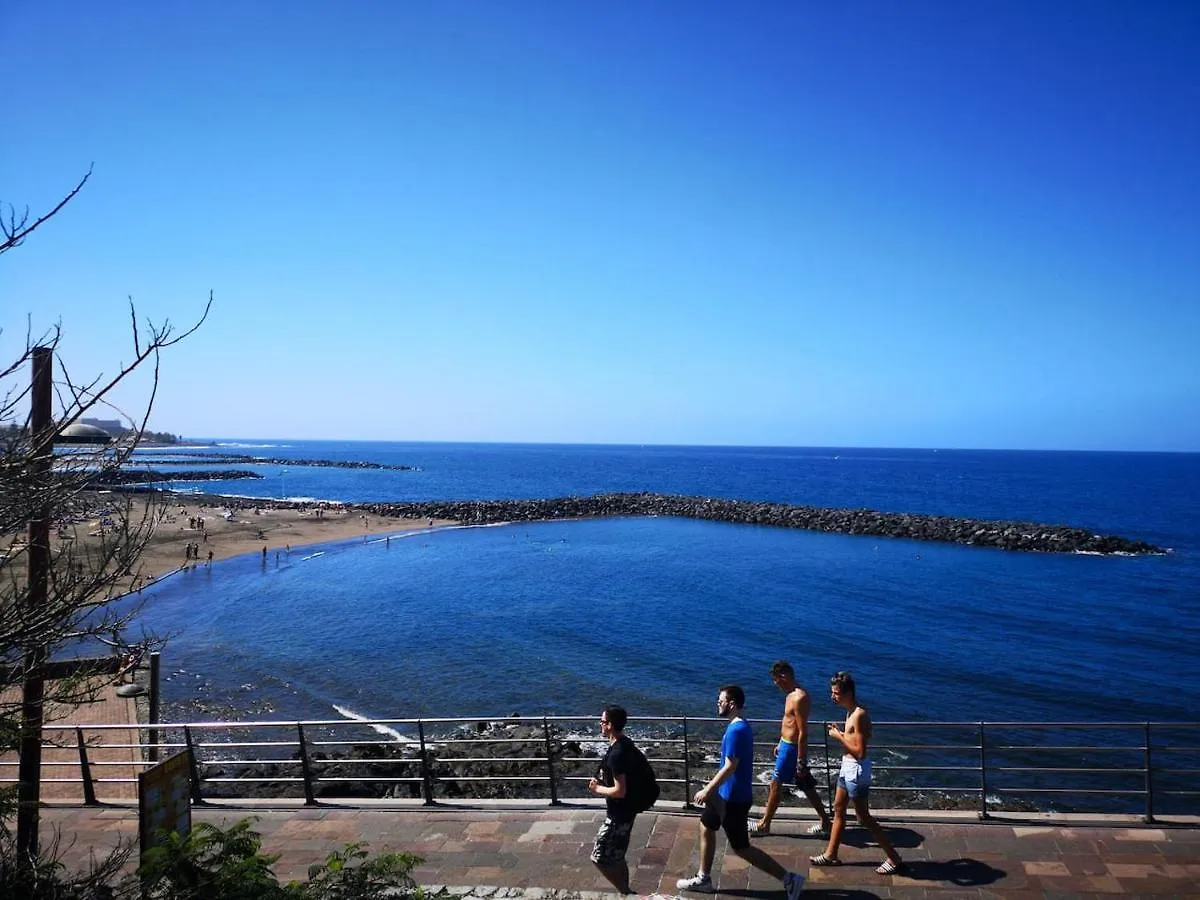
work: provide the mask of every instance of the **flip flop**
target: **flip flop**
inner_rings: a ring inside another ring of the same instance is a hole
[[[842,861],[835,857],[829,857],[824,852],[815,856],[810,857],[810,862],[813,867],[829,867],[842,865]]]
[[[888,859],[874,870],[877,874],[886,875],[890,875],[899,873],[903,866],[902,862],[896,862],[890,859]]]

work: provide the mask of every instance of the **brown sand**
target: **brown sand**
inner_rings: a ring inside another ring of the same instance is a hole
[[[386,518],[333,507],[318,511],[315,505],[306,509],[256,507],[230,510],[213,502],[203,505],[180,496],[162,506],[162,515],[141,558],[140,566],[141,584],[147,584],[185,566],[206,566],[210,550],[213,562],[244,554],[261,554],[264,548],[272,560],[275,553],[321,543],[392,534],[431,527],[430,519]],[[131,521],[140,520],[146,500],[134,496]],[[78,533],[81,537],[100,525],[96,522],[79,523]],[[186,548],[189,543],[198,545],[198,559],[186,559]],[[203,517],[203,528],[191,528],[189,519]],[[442,527],[456,523],[446,520],[432,520],[432,527]]]

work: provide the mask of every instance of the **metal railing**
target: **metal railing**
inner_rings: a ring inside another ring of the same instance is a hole
[[[604,745],[592,716],[423,718],[356,720],[217,722],[45,726],[43,784],[79,785],[86,805],[122,791],[131,797],[138,773],[166,752],[187,751],[190,759],[192,800],[290,795],[313,805],[321,798],[373,795],[433,804],[440,798],[514,796],[546,800],[551,804],[587,796],[586,783],[596,770]],[[1135,812],[1151,823],[1158,814],[1197,814],[1200,792],[1191,788],[1200,772],[1200,723],[882,722],[874,724],[872,791],[890,798],[881,806],[968,809],[986,818],[990,811]],[[665,799],[688,803],[715,770],[724,719],[685,717],[639,717],[628,728],[654,765]],[[811,723],[808,762],[815,774],[824,775],[826,803],[833,798],[841,751],[826,738],[826,722]],[[773,755],[774,743],[757,742],[756,770],[767,767]],[[16,760],[0,760],[0,784],[15,784]],[[750,720],[759,734],[777,734],[778,720]],[[138,736],[134,742],[115,740],[121,732]],[[756,790],[765,791],[766,781],[756,780]]]

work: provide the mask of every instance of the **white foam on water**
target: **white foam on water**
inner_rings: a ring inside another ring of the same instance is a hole
[[[368,726],[377,732],[392,738],[398,743],[409,744],[419,743],[420,742],[404,735],[392,727],[382,724],[372,723]],[[368,718],[345,707],[333,703],[333,709],[342,716],[352,721],[369,722]]]
[[[320,551],[301,557],[301,561],[310,560],[324,555],[326,551]]]

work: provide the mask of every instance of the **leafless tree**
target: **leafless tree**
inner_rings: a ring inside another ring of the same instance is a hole
[[[80,379],[70,373],[60,352],[64,332],[58,323],[38,333],[27,323],[23,351],[0,369],[0,753],[18,747],[22,718],[21,685],[56,654],[122,656],[138,655],[155,644],[152,636],[131,634],[136,603],[118,602],[139,584],[141,555],[161,516],[161,506],[150,493],[133,502],[126,494],[100,494],[89,487],[101,477],[127,463],[145,432],[156,394],[162,353],[193,333],[205,321],[212,303],[211,294],[196,322],[181,330],[169,323],[139,322],[133,300],[128,301],[133,357],[112,376]],[[112,667],[90,670],[85,666],[68,677],[45,680],[45,722],[93,697],[105,680],[113,680]],[[98,408],[114,413],[127,424],[127,436],[108,443],[57,451],[53,442],[69,426]],[[54,208],[31,221],[30,213],[0,203],[0,255],[18,246],[29,234],[55,216],[81,190],[91,176],[91,169]],[[46,359],[48,352],[54,363],[52,381],[57,410],[49,427],[35,427],[31,415],[31,372],[36,358]],[[35,588],[28,564],[33,549],[31,522],[50,520],[49,563],[44,594]],[[114,390],[138,369],[150,372],[148,394],[132,416],[113,405]],[[0,846],[11,847],[7,819],[14,809],[13,791],[0,792]],[[0,863],[0,883],[11,870],[37,874],[47,859],[16,860],[16,869],[9,868],[7,851]]]

